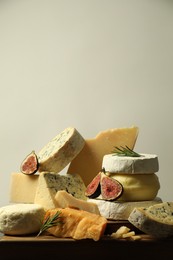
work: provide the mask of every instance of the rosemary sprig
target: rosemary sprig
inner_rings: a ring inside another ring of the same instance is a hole
[[[53,216],[48,216],[44,222],[43,223],[38,234],[36,235],[38,236],[40,235],[49,228],[53,226],[55,226],[59,224],[62,224],[62,221],[60,220],[61,216],[60,218],[61,211],[57,211]]]
[[[135,157],[139,157],[142,156],[138,153],[134,151],[127,146],[123,147],[121,145],[121,148],[117,147],[113,147],[116,149],[112,151],[113,155],[114,157],[114,155],[123,156]]]

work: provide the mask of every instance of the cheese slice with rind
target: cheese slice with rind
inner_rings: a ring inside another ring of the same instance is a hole
[[[102,131],[97,134],[95,138],[87,139],[85,140],[85,144],[83,148],[79,154],[72,160],[68,168],[68,173],[78,173],[82,178],[85,184],[88,185],[91,181],[97,174],[102,168],[102,164],[103,156],[111,153],[115,146],[119,147],[122,146],[127,146],[131,149],[133,149],[135,145],[138,135],[139,129],[135,126],[124,128],[115,128]]]
[[[102,168],[111,173],[140,174],[155,173],[159,171],[159,167],[158,156],[154,154],[143,154],[142,152],[140,157],[138,157],[120,156],[112,154],[108,154],[103,157]]]
[[[85,141],[84,139],[78,131],[73,127],[69,127],[65,129],[51,140],[40,150],[38,154],[39,168],[38,167],[39,172],[41,172],[45,171],[57,173],[64,169],[77,155],[82,149],[84,147]]]
[[[137,207],[133,209],[129,216],[128,221],[140,230],[145,233],[154,237],[161,238],[165,238],[173,236],[173,202],[164,202],[158,204],[147,207]]]

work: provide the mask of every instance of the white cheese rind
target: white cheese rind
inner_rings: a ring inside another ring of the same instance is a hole
[[[162,200],[158,197],[153,200],[149,201],[130,202],[126,202],[108,201],[96,199],[88,199],[89,202],[94,202],[98,207],[101,215],[111,220],[128,220],[128,218],[130,214],[135,207],[146,207],[157,204],[162,202]]]
[[[39,231],[41,226],[42,220],[44,216],[45,212],[42,206],[35,204],[24,204],[18,203],[20,204],[11,204],[0,208],[0,232],[1,232],[8,235],[26,235],[34,233]]]
[[[82,210],[88,211],[88,212],[100,215],[100,212],[96,203],[83,200],[84,199],[79,199],[75,198],[75,197],[64,190],[61,190],[57,192],[55,196],[56,204],[57,207],[62,208],[66,208],[66,207],[79,209]]]
[[[173,202],[163,202],[163,203],[148,207],[149,208],[140,207],[134,208],[134,209],[129,216],[128,221],[140,230],[145,233],[158,238],[165,238],[173,235]]]
[[[111,173],[118,173],[139,174],[146,173],[144,174],[151,173],[155,173],[159,171],[159,167],[158,156],[154,154],[141,154],[141,156],[139,157],[133,157],[119,156],[111,154],[108,154],[103,157],[102,168],[105,168],[105,170]]]
[[[56,207],[57,206],[55,198],[56,193],[60,190],[64,190],[71,194],[76,198],[87,200],[86,199],[85,193],[86,187],[83,181],[80,176],[81,175],[75,174],[54,173],[42,172],[39,177],[38,184],[35,197],[34,203],[40,204],[41,205],[46,209],[51,209]]]
[[[38,154],[39,168],[39,172],[45,171],[58,173],[59,172],[67,166],[78,154],[82,149],[84,147],[85,141],[83,137],[81,135],[76,129],[72,127],[68,127],[63,131],[56,136],[46,145],[42,148]]]

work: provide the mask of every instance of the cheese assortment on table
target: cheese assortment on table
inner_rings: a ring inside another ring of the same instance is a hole
[[[159,180],[157,173],[159,170],[159,162],[156,154],[137,153],[134,148],[138,136],[139,130],[135,125],[133,127],[108,129],[100,132],[93,139],[86,139],[73,127],[68,127],[52,139],[37,153],[34,150],[25,157],[20,166],[20,171],[11,173],[9,200],[9,205],[0,208],[0,231],[6,235],[32,235],[39,236],[43,234],[50,235],[61,238],[86,239],[92,239],[97,242],[106,234],[106,230],[110,220],[113,221],[123,220],[130,223],[135,228],[147,234],[155,235],[151,230],[156,230],[158,221],[164,221],[162,217],[162,209],[167,207],[157,195],[160,188]],[[135,231],[123,226],[121,228],[113,231],[111,238],[123,238],[137,240],[140,236],[135,235]],[[160,227],[169,229],[171,220],[172,203],[167,212],[168,216],[167,223],[163,223]],[[151,208],[154,216],[156,215],[156,211],[157,205],[160,211],[154,220],[149,213]],[[146,222],[151,222],[152,218],[151,228],[148,232]],[[67,172],[61,171],[68,165]],[[166,236],[173,234],[166,231]],[[140,215],[141,222],[137,220]]]

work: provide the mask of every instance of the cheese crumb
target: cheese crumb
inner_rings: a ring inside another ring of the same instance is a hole
[[[117,229],[117,231],[112,233],[111,236],[114,239],[125,239],[140,240],[141,238],[141,236],[140,235],[136,235],[135,232],[136,231],[131,231],[130,228],[129,228],[125,226],[121,226],[121,227]]]

